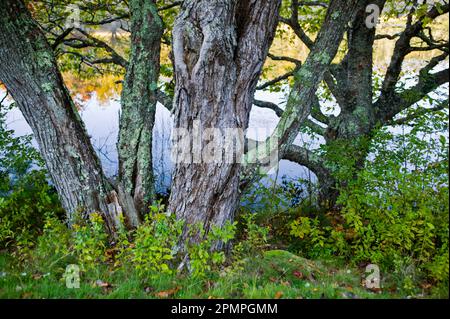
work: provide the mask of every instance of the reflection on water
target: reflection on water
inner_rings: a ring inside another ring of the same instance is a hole
[[[117,175],[118,163],[118,157],[116,147],[119,126],[120,104],[117,94],[106,103],[100,99],[94,91],[79,111],[92,142],[101,160],[105,173],[109,176]],[[158,103],[153,134],[153,163],[157,190],[164,193],[170,185],[171,177],[171,172],[173,165],[170,154],[170,138],[173,121],[170,112],[162,105]],[[278,120],[272,110],[255,108],[251,114],[250,128],[263,128],[258,131],[259,135],[253,135],[256,131],[251,131],[249,137],[259,140],[263,140],[273,132]],[[9,128],[15,131],[16,135],[33,134],[18,108],[14,108],[7,114],[7,124]],[[279,180],[284,175],[294,178],[308,177],[308,170],[288,161],[282,161],[278,172]],[[283,95],[279,93],[258,92],[257,98],[269,100],[282,103]],[[38,148],[37,143],[33,139],[33,145]]]
[[[94,91],[89,99],[83,104],[80,113],[93,144],[102,162],[105,172],[109,176],[117,175],[118,164],[116,144],[118,134],[120,109],[120,102],[117,94],[106,103],[101,101]],[[153,160],[156,183],[156,187],[159,192],[165,192],[170,186],[172,166],[170,152],[170,137],[173,121],[170,112],[159,103],[157,108],[155,125],[153,135]],[[250,127],[259,131],[249,130],[248,138],[263,140],[272,133],[279,120],[273,111],[255,106],[250,115]],[[315,182],[316,178],[307,168],[282,159],[278,168],[270,171],[270,178],[277,177],[277,182],[281,182],[283,176],[293,179],[303,178]],[[31,130],[18,109],[13,109],[7,116],[8,127],[15,131],[17,135],[32,134]],[[261,99],[277,103],[284,108],[284,93],[272,93],[259,91],[256,95],[256,99]],[[303,146],[309,145],[310,148],[316,148],[324,142],[322,138],[312,139],[307,135],[300,133],[294,143]],[[439,91],[441,95],[448,94],[448,85],[444,85]],[[401,128],[392,128],[392,132],[403,133]],[[36,141],[32,142],[37,147]],[[422,105],[426,106],[426,101]],[[260,134],[255,135],[256,131]]]
[[[74,99],[74,100],[78,107],[80,109],[92,99],[93,95],[100,105],[104,106],[108,106],[112,100],[114,100],[118,98],[122,89],[121,76],[105,75],[93,78],[86,79],[82,79],[78,76],[67,72],[63,74],[64,80]]]
[[[116,146],[119,128],[120,102],[116,95],[106,103],[100,99],[95,92],[94,92],[79,111],[82,119],[91,138],[92,143],[100,158],[105,172],[109,176],[113,176],[117,174],[118,166],[118,156]],[[156,186],[159,191],[164,192],[170,185],[172,164],[170,160],[170,131],[173,123],[169,112],[166,108],[159,104],[157,108],[155,125],[153,134],[154,146],[153,144],[154,167],[156,182]],[[6,122],[8,127],[14,131],[16,135],[25,135],[32,134],[31,128],[28,126],[19,109],[13,108],[7,115]],[[38,147],[36,142],[33,138],[33,146]]]
[[[118,121],[120,113],[120,104],[121,78],[117,76],[105,76],[92,79],[83,80],[67,72],[64,76],[67,85],[73,94],[88,132],[103,164],[105,172],[108,176],[116,175],[118,165],[116,145],[118,133]],[[158,103],[153,140],[153,159],[157,190],[163,192],[170,186],[172,165],[170,155],[170,134],[173,121],[169,111],[162,105]],[[248,137],[259,140],[263,140],[272,133],[277,124],[278,119],[273,111],[255,107],[250,114],[250,128],[262,128],[261,133],[257,136],[253,130],[249,132]],[[279,183],[284,175],[294,179],[303,178],[315,181],[315,177],[305,168],[291,162],[282,160],[278,169],[271,172],[272,176],[277,175]],[[282,44],[284,40],[279,38],[270,51],[275,54],[286,55],[304,60],[309,51],[298,40],[294,40],[294,44],[287,47]],[[376,67],[382,73],[388,63],[396,41],[384,40],[376,43],[374,58]],[[31,130],[18,109],[14,109],[8,114],[7,121],[9,128],[14,130],[17,135],[32,134]],[[408,56],[405,66],[405,70],[415,70],[431,59],[437,52],[418,52]],[[270,101],[284,107],[286,97],[284,92],[265,92],[259,91],[255,94],[257,99]],[[303,146],[308,145],[312,148],[316,148],[324,141],[320,138],[314,140],[303,134],[299,134],[295,143]],[[267,74],[267,78],[272,78],[283,73],[292,66],[288,63],[282,64],[277,63],[277,67],[270,70]],[[434,31],[437,37],[447,35],[448,25],[447,17]],[[384,27],[381,32],[393,34],[401,30],[403,25],[399,22]],[[439,91],[443,94],[448,96],[448,83]],[[415,79],[404,80],[408,86],[414,85]],[[163,61],[167,60],[168,50],[163,50]],[[324,109],[333,105],[330,103],[323,105]],[[448,68],[448,59],[444,65]],[[268,61],[269,65],[274,62]]]

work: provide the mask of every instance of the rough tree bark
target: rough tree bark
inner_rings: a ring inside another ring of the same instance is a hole
[[[71,98],[64,84],[54,58],[52,49],[22,1],[10,0],[1,0],[0,6],[0,81],[4,83],[32,129],[48,169],[70,221],[74,213],[79,211],[85,216],[95,212],[103,213],[109,232],[114,233],[118,220],[118,216],[122,211],[117,194],[105,177],[98,159]]]
[[[141,221],[141,216],[145,213],[152,201],[154,194],[154,184],[152,158],[152,134],[155,117],[157,98],[157,84],[159,75],[161,38],[163,33],[163,24],[161,19],[158,15],[155,0],[130,0],[131,48],[131,54],[124,83],[121,101],[122,110],[120,120],[120,128],[118,148],[119,156],[119,178],[121,187],[120,194],[124,192],[133,198],[134,205],[127,205],[135,208],[137,212],[135,219],[129,222],[136,227]]]
[[[343,154],[355,163],[355,174],[362,168],[368,154],[368,143],[378,127],[404,122],[404,119],[396,122],[394,118],[400,113],[421,100],[428,94],[449,81],[449,74],[448,69],[433,73],[431,71],[437,64],[448,57],[448,43],[436,42],[432,39],[428,39],[429,50],[439,48],[443,53],[430,60],[429,64],[419,72],[418,83],[410,88],[399,92],[396,88],[404,59],[410,52],[414,51],[410,40],[414,37],[428,38],[423,32],[425,19],[434,19],[441,15],[448,13],[449,7],[447,3],[439,8],[433,7],[414,23],[410,14],[404,31],[399,34],[391,60],[378,100],[373,103],[373,88],[372,84],[373,62],[372,56],[376,28],[367,28],[365,21],[368,14],[365,9],[368,4],[377,4],[382,11],[386,0],[365,0],[360,2],[359,10],[354,19],[348,32],[348,51],[345,58],[338,64],[331,65],[324,79],[337,101],[341,109],[341,113],[336,117],[324,118],[320,115],[313,114],[314,118],[327,125],[325,132],[319,134],[325,138],[327,145],[334,143],[340,143],[348,146]],[[302,147],[290,147],[284,155],[285,159],[294,161],[311,169],[318,176],[320,189],[319,203],[328,208],[335,206],[339,193],[339,183],[343,182],[336,180],[327,158],[315,155]],[[443,103],[434,108],[426,110],[420,110],[407,117],[411,119],[424,113],[442,110],[447,106]],[[301,39],[306,43],[311,44],[309,39]]]
[[[339,97],[341,112],[338,117],[333,117],[329,120],[325,134],[326,144],[343,142],[349,147],[344,154],[356,159],[355,164],[355,169],[362,169],[368,151],[368,144],[363,142],[373,129],[376,122],[375,111],[372,106],[373,94],[372,84],[373,46],[375,39],[376,27],[370,28],[366,26],[367,13],[365,8],[370,4],[375,4],[383,11],[385,0],[364,0],[359,3],[358,10],[348,30],[348,51],[343,61],[331,72],[333,76],[339,79]],[[325,208],[330,208],[334,207],[339,196],[339,185],[331,170],[326,168],[325,160],[322,160],[322,174],[317,175],[319,183],[319,194],[318,203]],[[335,80],[331,79],[328,83]],[[353,141],[354,147],[351,147]]]
[[[401,111],[417,102],[444,83],[448,82],[448,69],[434,74],[429,74],[429,67],[423,70],[417,85],[412,88],[401,93],[395,92],[395,86],[398,82],[402,63],[411,48],[410,42],[412,37],[420,32],[423,23],[419,22],[406,28],[397,42],[391,64],[387,72],[380,98],[374,104],[373,99],[373,48],[375,40],[376,28],[367,28],[365,21],[367,14],[364,8],[370,4],[376,4],[382,10],[386,2],[385,0],[365,0],[349,30],[348,52],[341,64],[334,68],[334,75],[337,81],[334,94],[343,97],[338,101],[341,108],[341,114],[329,121],[325,136],[327,144],[340,143],[348,146],[344,156],[348,156],[354,163],[354,178],[363,167],[369,151],[369,143],[377,127],[391,124],[394,117]],[[319,202],[327,208],[334,207],[339,196],[339,187],[345,186],[348,181],[337,181],[330,169],[325,176],[319,178],[321,196]],[[432,19],[448,11],[448,5],[438,10],[433,9],[427,14]],[[445,54],[435,59],[430,66],[434,66],[449,54]],[[405,101],[404,96],[408,97]]]
[[[235,128],[245,130],[248,126],[249,117],[256,85],[273,38],[278,19],[280,0],[257,1],[253,0],[185,0],[173,31],[173,46],[175,67],[176,85],[174,110],[175,114],[175,127],[190,129],[194,128],[194,121],[198,121],[200,130],[211,128]],[[202,224],[207,235],[212,226],[223,226],[225,222],[233,220],[239,197],[238,189],[241,167],[239,163],[222,163],[218,164],[196,163],[176,163],[168,210],[176,213],[178,218],[185,221],[187,225]],[[201,239],[198,233],[189,238],[195,241]],[[195,150],[191,149],[191,154],[196,155]]]
[[[356,11],[358,5],[362,0],[354,0],[350,1],[338,0],[332,0],[329,4],[325,20],[310,52],[305,62],[299,70],[294,75],[295,80],[288,99],[286,107],[274,132],[266,142],[271,147],[275,146],[279,148],[280,157],[284,157],[293,150],[292,145],[299,132],[300,127],[304,125],[312,111],[313,107],[317,102],[316,92],[318,87],[336,54],[348,25]],[[260,157],[258,150],[250,151],[246,154],[247,161],[251,162]]]

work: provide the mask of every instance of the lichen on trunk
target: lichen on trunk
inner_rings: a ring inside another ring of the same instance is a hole
[[[124,213],[116,192],[106,178],[83,124],[60,74],[50,45],[22,1],[3,0],[0,4],[0,79],[6,86],[31,128],[63,206],[66,209],[69,223],[73,220],[74,214],[79,213],[86,218],[94,212],[103,213],[109,232],[114,234],[119,222],[119,215]]]
[[[152,135],[155,117],[157,99],[156,98],[160,64],[160,46],[163,29],[163,23],[157,12],[156,3],[152,0],[131,0],[130,4],[131,22],[131,52],[121,98],[122,109],[120,119],[120,128],[118,148],[119,156],[119,178],[124,196],[130,196],[134,204],[135,214],[129,221],[133,227],[140,223],[142,214],[146,212],[154,197],[154,183],[152,159]]]
[[[191,130],[197,120],[202,131],[211,128],[222,129],[247,129],[255,88],[275,32],[280,4],[279,0],[258,1],[208,0],[185,0],[173,29],[173,49],[175,64],[176,85],[174,110],[175,116],[175,127]],[[178,218],[185,221],[187,226],[200,223],[205,231],[205,237],[213,226],[221,227],[228,221],[233,220],[239,197],[238,189],[241,163],[176,163],[168,211],[176,213]],[[200,234],[189,235],[185,232],[181,241],[187,239],[195,242],[202,239]],[[196,152],[191,148],[191,154]]]

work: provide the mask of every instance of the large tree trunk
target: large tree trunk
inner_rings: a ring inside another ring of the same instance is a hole
[[[313,105],[317,102],[316,92],[318,87],[336,54],[348,25],[355,13],[358,6],[362,0],[331,0],[329,4],[325,20],[310,53],[301,68],[294,75],[295,81],[287,102],[286,107],[278,124],[274,132],[266,142],[268,148],[279,148],[280,157],[284,157],[298,135],[300,128],[311,113]],[[259,158],[258,150],[250,151],[246,154],[248,162]]]
[[[222,129],[222,135],[225,129],[238,129],[245,130],[248,126],[249,117],[256,85],[274,35],[277,23],[280,0],[255,1],[233,0],[185,0],[173,31],[174,41],[173,45],[176,78],[175,115],[175,128],[184,128],[192,131],[197,126],[200,131],[210,128]],[[203,163],[196,149],[189,145],[193,161],[189,163],[177,162],[174,174],[169,207],[169,211],[176,213],[178,218],[185,221],[187,226],[200,223],[207,235],[212,226],[222,227],[226,221],[233,220],[239,197],[238,190],[241,167],[240,163],[225,163],[224,158],[217,164]],[[200,234],[194,234],[191,239],[197,241],[201,239]]]
[[[69,221],[73,219],[74,213],[79,212],[85,217],[94,212],[103,213],[110,232],[113,233],[118,221],[118,216],[122,211],[117,195],[103,174],[102,168],[71,98],[64,84],[53,55],[53,51],[22,1],[12,0],[1,0],[0,5],[0,79],[6,86],[32,129],[49,172],[64,207],[67,211]]]
[[[326,144],[333,148],[332,144],[341,145],[343,156],[348,158],[348,163],[353,163],[351,178],[355,180],[359,171],[363,168],[368,152],[368,144],[369,136],[376,124],[375,111],[373,107],[373,49],[376,28],[369,28],[366,24],[367,13],[365,8],[370,4],[376,4],[382,12],[386,0],[364,0],[359,2],[359,7],[351,26],[348,31],[348,53],[336,69],[335,74],[338,78],[338,82],[336,86],[340,91],[338,95],[344,97],[340,102],[341,113],[338,117],[331,119],[327,129],[326,138]],[[340,194],[339,188],[347,186],[350,180],[338,180],[331,170],[325,170],[326,173],[319,176],[319,203],[322,207],[330,209],[335,206]],[[329,167],[336,167],[335,163]],[[327,158],[323,163],[331,159]]]
[[[341,104],[341,114],[334,120],[330,122],[328,136],[330,141],[340,138],[350,139],[366,134],[371,131],[375,124],[375,111],[372,106],[373,94],[373,85],[372,81],[373,73],[373,49],[376,28],[369,28],[366,24],[366,19],[368,15],[366,11],[366,6],[370,4],[376,4],[382,11],[384,6],[385,0],[364,0],[359,3],[359,7],[351,26],[348,31],[348,51],[346,56],[337,68],[335,73],[338,83],[336,87],[340,90],[339,95],[343,97]]]
[[[120,128],[118,148],[119,154],[119,179],[125,193],[133,198],[134,206],[137,211],[136,217],[129,222],[136,227],[140,222],[142,214],[146,213],[154,195],[154,183],[152,161],[152,133],[155,119],[157,86],[160,66],[160,47],[163,28],[162,21],[158,15],[154,0],[131,0],[130,4],[131,22],[131,54],[123,89],[121,101],[122,111],[120,119]]]
[[[280,157],[296,162],[309,168],[315,173],[324,187],[319,192],[320,201],[326,197],[325,192],[331,191],[330,194],[335,194],[333,188],[335,184],[324,160],[301,146],[292,145],[298,135],[299,129],[304,124],[311,112],[315,103],[317,103],[316,91],[336,54],[349,23],[365,0],[332,0],[329,4],[325,20],[306,60],[298,72],[294,75],[295,81],[287,102],[286,108],[283,113],[274,133],[266,142],[268,148],[278,147]],[[246,155],[249,161],[259,157],[257,150],[250,150]]]

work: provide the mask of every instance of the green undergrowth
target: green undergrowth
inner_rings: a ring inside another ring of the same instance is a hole
[[[346,299],[369,298],[400,298],[397,294],[387,291],[374,292],[364,288],[361,284],[363,274],[359,270],[323,261],[312,261],[282,250],[271,250],[258,257],[252,257],[241,261],[240,265],[225,267],[219,271],[211,272],[203,278],[195,278],[185,275],[166,275],[142,277],[133,267],[123,267],[116,269],[106,264],[101,264],[93,270],[80,273],[80,288],[70,289],[66,287],[64,263],[56,263],[51,267],[43,269],[37,265],[18,266],[14,262],[13,258],[4,252],[0,254],[0,298],[117,298],[121,299],[134,298],[234,298],[285,298],[296,299],[339,298]]]

